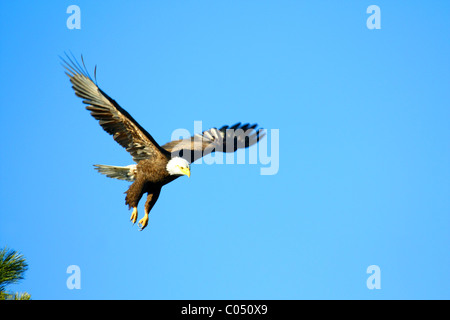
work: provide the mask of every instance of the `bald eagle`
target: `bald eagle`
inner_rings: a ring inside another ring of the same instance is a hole
[[[113,139],[128,151],[136,164],[124,166],[94,165],[95,169],[108,177],[133,182],[126,192],[125,203],[129,209],[133,208],[130,219],[134,225],[138,218],[137,206],[142,196],[147,192],[147,199],[145,205],[145,216],[137,222],[141,231],[148,225],[149,214],[156,202],[164,185],[184,175],[190,177],[190,164],[203,156],[216,151],[227,152],[233,152],[241,148],[246,148],[257,143],[265,134],[264,129],[256,130],[257,124],[250,125],[238,123],[232,126],[223,126],[219,129],[215,128],[210,129],[186,139],[172,141],[161,146],[153,139],[151,135],[134,120],[129,113],[97,86],[96,75],[96,67],[94,71],[94,81],[90,76],[81,56],[82,64],[66,54],[67,59],[61,58],[62,62],[76,95],[81,98],[92,115],[106,132],[113,136]]]

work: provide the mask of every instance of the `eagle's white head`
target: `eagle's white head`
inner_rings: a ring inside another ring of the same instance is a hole
[[[180,157],[174,157],[167,163],[166,168],[170,175],[186,175],[190,178],[190,166],[188,161]]]

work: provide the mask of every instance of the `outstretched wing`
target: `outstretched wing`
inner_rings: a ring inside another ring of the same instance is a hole
[[[238,123],[230,127],[228,126],[224,126],[219,129],[213,128],[205,131],[201,134],[197,134],[187,139],[175,140],[168,143],[161,147],[171,153],[172,157],[177,156],[182,157],[191,163],[204,156],[210,153],[218,151],[221,152],[235,152],[237,149],[246,148],[255,144],[266,135],[264,129],[256,130],[257,124],[251,125]]]
[[[84,64],[83,57],[81,57],[82,66],[74,59],[72,59],[66,54],[68,61],[62,58],[64,68],[68,71],[66,73],[69,77],[76,95],[84,100],[82,101],[87,105],[86,109],[90,111],[92,116],[97,119],[104,130],[113,136],[114,140],[117,142],[129,152],[136,163],[141,160],[164,155],[169,156],[166,150],[162,149],[149,133],[144,129],[133,119],[129,113],[122,108],[112,99],[96,85],[88,73]]]

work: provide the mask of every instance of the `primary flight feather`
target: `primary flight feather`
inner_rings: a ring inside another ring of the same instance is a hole
[[[212,152],[233,152],[241,148],[246,148],[258,142],[265,134],[263,130],[256,130],[257,124],[251,125],[238,123],[233,126],[223,126],[219,129],[215,128],[210,129],[186,139],[172,141],[160,146],[147,131],[134,120],[129,113],[97,86],[87,71],[82,57],[82,65],[75,59],[67,55],[65,59],[61,58],[65,69],[76,95],[81,98],[93,117],[98,120],[103,129],[111,135],[113,139],[128,151],[136,163],[135,165],[121,166],[95,165],[95,169],[109,177],[133,182],[127,191],[125,201],[129,208],[133,208],[130,220],[135,223],[138,217],[137,206],[142,196],[147,192],[147,199],[145,205],[145,216],[137,223],[142,231],[148,224],[149,213],[155,204],[164,185],[183,175],[190,177],[190,163]],[[96,68],[93,76],[96,78]]]

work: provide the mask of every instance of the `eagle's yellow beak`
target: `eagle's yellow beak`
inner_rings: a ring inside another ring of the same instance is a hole
[[[187,166],[187,168],[182,168],[180,169],[183,174],[188,176],[189,179],[190,177],[190,170]]]

